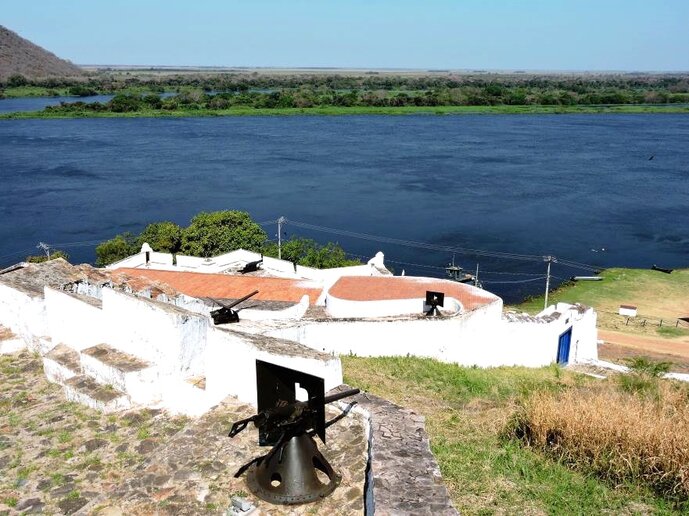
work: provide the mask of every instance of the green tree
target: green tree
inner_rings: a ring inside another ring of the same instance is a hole
[[[317,268],[328,268],[341,267],[353,265],[359,265],[361,262],[357,260],[348,259],[344,250],[338,244],[330,242],[324,245],[319,244],[312,239],[293,237],[283,243],[281,253],[282,259],[290,261],[299,265]],[[264,254],[276,257],[278,253],[276,244],[272,243],[264,249]]]
[[[42,255],[35,255],[26,257],[26,262],[33,263],[41,263],[59,258],[62,258],[69,261],[69,256],[66,252],[59,250],[55,250],[48,256],[44,254]]]
[[[183,230],[181,249],[184,254],[196,256],[210,257],[241,248],[254,251],[261,251],[267,238],[265,231],[244,212],[233,210],[209,212],[201,212],[193,218],[190,225]]]
[[[126,232],[100,244],[96,248],[96,265],[102,267],[123,259],[140,251],[135,238],[131,233]]]
[[[182,228],[173,222],[166,221],[149,224],[136,239],[136,245],[139,249],[143,243],[148,243],[154,251],[161,252],[166,252],[174,254],[180,252],[182,243]]]

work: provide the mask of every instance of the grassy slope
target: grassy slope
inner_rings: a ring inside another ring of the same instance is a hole
[[[594,478],[567,468],[519,445],[516,441],[502,438],[501,433],[515,410],[517,402],[521,397],[538,389],[558,389],[568,385],[583,384],[592,380],[554,367],[538,369],[514,368],[477,369],[439,363],[433,360],[414,358],[372,358],[342,357],[346,382],[410,408],[425,416],[432,449],[456,507],[464,514],[599,514],[606,511],[618,514],[644,513],[667,514],[672,512],[667,502],[650,494],[645,488],[627,485],[614,488]]]
[[[604,271],[600,274],[604,279],[599,282],[579,282],[565,286],[550,294],[548,302],[580,302],[604,311],[617,312],[619,304],[632,304],[638,307],[640,315],[667,319],[671,320],[683,315],[689,315],[689,299],[689,269],[677,269],[671,275],[647,269],[612,268]],[[518,308],[531,313],[536,313],[543,308],[543,297],[539,296],[523,303]]]
[[[17,113],[0,115],[0,119],[51,118],[85,118],[108,117],[179,117],[273,115],[277,116],[296,115],[345,115],[370,114],[393,115],[417,114],[539,114],[596,113],[689,113],[689,106],[658,105],[582,106],[502,106],[449,106],[427,107],[340,107],[333,106],[308,108],[286,108],[264,109],[248,107],[239,107],[223,110],[189,109],[171,111],[148,110],[124,113],[81,111],[61,112],[57,111],[49,112],[44,111]]]

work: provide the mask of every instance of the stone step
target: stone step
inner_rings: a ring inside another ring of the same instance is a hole
[[[103,385],[97,382],[91,377],[84,375],[77,375],[65,381],[64,386],[66,397],[71,401],[77,402],[103,412],[112,412],[131,408],[132,404],[130,398],[125,394],[119,390],[109,385]]]
[[[158,383],[158,370],[147,362],[135,356],[125,353],[106,344],[99,344],[81,351],[81,364],[84,373],[92,377],[98,382],[102,384],[110,385],[128,394],[135,403],[151,403],[160,399],[160,389]]]
[[[43,364],[45,373],[48,380],[56,383],[63,384],[67,380],[82,373],[79,352],[61,343],[56,346],[43,357]]]
[[[0,354],[10,354],[26,348],[26,344],[22,338],[14,334],[10,329],[0,325]]]

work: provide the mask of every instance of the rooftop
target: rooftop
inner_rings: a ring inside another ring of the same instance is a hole
[[[341,277],[329,290],[329,295],[340,299],[354,301],[369,301],[415,299],[424,299],[427,291],[443,292],[446,296],[454,298],[462,304],[465,310],[471,310],[498,300],[497,296],[472,286],[447,280],[419,277],[400,276],[396,277]]]
[[[280,301],[298,303],[304,295],[308,295],[310,304],[315,304],[322,291],[322,287],[318,283],[306,280],[297,280],[278,278],[190,272],[183,272],[126,268],[116,270],[132,277],[139,277],[166,284],[178,291],[189,296],[199,298],[209,297],[219,299],[238,299],[256,290],[260,291],[251,299],[261,301]]]

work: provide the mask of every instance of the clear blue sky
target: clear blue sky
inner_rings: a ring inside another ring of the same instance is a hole
[[[689,0],[261,0],[112,0],[45,0],[21,1],[2,0],[0,23],[53,52],[78,64],[203,65],[233,66],[415,68],[562,70],[689,70]]]

